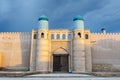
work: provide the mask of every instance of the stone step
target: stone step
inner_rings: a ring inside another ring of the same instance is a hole
[[[38,74],[28,75],[24,77],[34,77],[47,78],[74,78],[87,77],[95,77],[95,76],[88,74],[80,74],[66,73],[52,73],[48,74]]]
[[[33,72],[28,72],[14,71],[0,71],[0,77],[29,77],[27,78],[31,77],[35,77],[46,78],[74,78],[87,77],[96,77],[94,76],[90,73],[79,73],[81,74],[73,73],[56,73],[58,72],[54,73],[47,73]]]

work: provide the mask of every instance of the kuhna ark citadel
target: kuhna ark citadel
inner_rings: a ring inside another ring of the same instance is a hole
[[[49,21],[47,17],[45,16],[41,16],[38,21],[39,24],[38,29],[33,29],[32,32],[0,32],[0,70],[12,70],[21,71],[42,72],[69,72],[73,73],[90,72],[99,72],[103,71],[112,72],[119,72],[120,70],[120,33],[106,33],[105,29],[102,30],[102,33],[91,33],[89,29],[84,29],[84,19],[80,16],[78,16],[74,17],[73,21],[74,25],[74,29],[73,30],[65,29],[49,29]]]

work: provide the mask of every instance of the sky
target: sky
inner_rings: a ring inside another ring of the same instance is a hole
[[[85,25],[85,29],[90,29],[91,32],[101,32],[101,28],[105,28],[107,32],[120,32],[120,0],[0,0],[0,32],[31,32],[33,28],[34,29],[37,29],[38,27],[38,18],[42,15],[46,15],[49,19],[49,28],[52,29],[74,29],[73,24],[73,18],[78,15],[82,16],[84,19]]]

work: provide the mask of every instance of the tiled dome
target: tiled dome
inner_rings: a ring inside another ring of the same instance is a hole
[[[41,20],[47,20],[48,22],[48,20],[47,16],[43,15],[39,17],[41,18],[37,19],[40,21]]]
[[[73,21],[78,20],[84,20],[83,17],[82,17],[78,15],[79,16],[75,16],[73,20]]]

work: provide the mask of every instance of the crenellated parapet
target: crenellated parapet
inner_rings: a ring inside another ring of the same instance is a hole
[[[25,40],[23,39],[31,39],[31,33],[29,32],[1,32],[0,35],[0,40],[10,40],[21,39]]]
[[[105,33],[107,34],[101,33],[91,33],[90,36],[91,41],[96,41],[105,39],[109,39],[120,40],[120,33]]]

